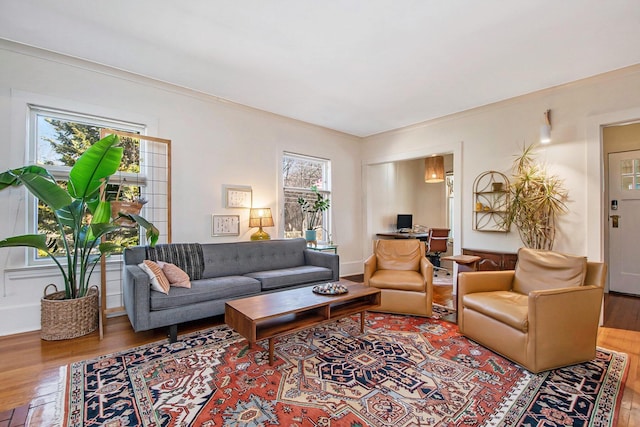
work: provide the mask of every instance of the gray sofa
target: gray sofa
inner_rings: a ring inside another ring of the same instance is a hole
[[[170,341],[175,342],[177,335],[177,325],[180,323],[223,314],[226,301],[267,292],[272,292],[339,279],[339,258],[337,254],[308,250],[305,239],[291,239],[211,244],[190,243],[158,245],[153,248],[141,246],[124,249],[123,293],[125,309],[135,332],[168,326]],[[138,265],[146,259],[169,262],[176,265],[189,274],[192,288],[171,287],[168,295],[152,290],[149,277]]]

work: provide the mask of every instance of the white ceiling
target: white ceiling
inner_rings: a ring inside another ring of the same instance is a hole
[[[271,112],[359,136],[367,136],[635,64],[640,63],[640,0],[206,0],[0,0],[0,37],[104,64]]]

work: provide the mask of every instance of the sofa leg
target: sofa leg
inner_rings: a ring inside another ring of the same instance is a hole
[[[177,340],[177,331],[178,325],[176,324],[169,326],[168,334],[170,343],[175,343]]]

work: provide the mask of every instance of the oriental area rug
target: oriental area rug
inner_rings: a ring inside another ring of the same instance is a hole
[[[534,375],[460,335],[455,324],[436,319],[367,312],[365,333],[360,333],[359,317],[347,318],[276,339],[274,364],[269,366],[266,340],[250,348],[247,341],[226,325],[182,336],[173,345],[165,341],[69,365],[60,424],[68,426],[274,426],[353,427],[378,426],[613,426],[624,387],[628,359],[625,354],[598,348],[595,361]]]

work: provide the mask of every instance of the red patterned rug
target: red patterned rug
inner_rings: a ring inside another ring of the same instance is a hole
[[[459,335],[456,325],[441,320],[375,313],[367,313],[365,334],[360,334],[358,318],[340,320],[284,337],[276,341],[274,366],[269,366],[265,342],[248,349],[247,341],[225,325],[181,337],[177,343],[161,342],[69,365],[62,425],[75,426],[332,426],[613,426],[623,389],[629,359],[625,354],[599,349],[595,361],[534,375]]]

